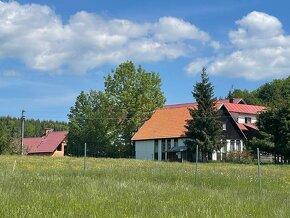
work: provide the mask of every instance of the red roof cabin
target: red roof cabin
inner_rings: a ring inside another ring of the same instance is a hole
[[[64,156],[64,150],[66,145],[66,141],[68,132],[66,131],[54,131],[51,129],[45,129],[45,134],[41,137],[24,138],[23,142],[24,146],[25,153],[28,155],[41,155],[54,156],[59,157]]]

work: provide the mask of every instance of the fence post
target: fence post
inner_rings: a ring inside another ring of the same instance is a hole
[[[16,160],[15,160],[13,165],[13,169],[12,172],[14,173],[16,165]]]

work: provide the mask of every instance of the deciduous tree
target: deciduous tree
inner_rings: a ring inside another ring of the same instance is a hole
[[[147,72],[140,66],[136,69],[132,62],[128,61],[119,65],[112,73],[105,78],[105,92],[115,107],[114,112],[120,136],[126,148],[126,156],[134,156],[134,145],[130,142],[133,135],[140,127],[151,115],[154,110],[159,107],[162,107],[165,102],[165,98],[161,90],[161,80],[159,74],[152,72]]]

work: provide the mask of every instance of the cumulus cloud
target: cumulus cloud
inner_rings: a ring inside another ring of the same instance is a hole
[[[158,61],[166,59],[174,59],[179,57],[186,56],[193,50],[193,44],[199,43],[217,49],[219,48],[219,43],[212,40],[208,34],[189,22],[173,17],[161,17],[158,21],[151,23],[136,23],[130,20],[114,19],[109,19],[90,13],[83,11],[77,13],[70,17],[68,23],[64,24],[59,16],[50,7],[36,4],[20,4],[14,1],[4,2],[0,1],[0,58],[16,58],[20,60],[30,68],[40,71],[44,71],[60,73],[65,69],[81,73],[88,71],[104,64],[113,63],[117,63],[130,59],[137,61]]]
[[[242,77],[248,80],[259,80],[267,78],[277,78],[289,75],[290,73],[290,61],[286,61],[290,59],[290,36],[285,34],[281,23],[277,18],[262,12],[253,11],[240,20],[236,21],[237,29],[229,32],[229,37],[232,48],[232,50],[229,54],[221,55],[218,57],[214,57],[205,63],[195,59],[186,69],[188,73],[196,73],[196,69],[201,69],[202,65],[203,64],[207,65],[209,73],[217,75],[223,75],[235,77]]]

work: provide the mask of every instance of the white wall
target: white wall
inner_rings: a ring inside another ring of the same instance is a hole
[[[251,123],[256,123],[257,119],[256,116],[244,114],[240,114],[237,121],[239,123],[245,123],[245,117],[250,117],[251,119]]]
[[[135,149],[136,159],[143,160],[154,160],[154,140],[147,140],[145,141],[135,141]],[[158,159],[161,160],[161,139],[159,139],[158,142]],[[178,141],[178,146],[183,146],[185,145],[184,142],[186,139],[182,138],[179,138]],[[217,160],[217,153],[215,150],[212,154],[212,158],[213,160]],[[227,146],[226,144],[227,150],[228,153],[230,150],[230,140],[227,140]],[[243,149],[244,145],[242,140],[240,140],[241,144],[241,151],[245,150]],[[235,141],[235,152],[237,148],[236,143],[236,139]],[[171,146],[172,144],[172,147],[174,142],[172,138],[171,142]],[[221,148],[221,152],[225,152],[224,148]]]
[[[154,140],[148,140],[144,141],[135,141],[135,149],[136,159],[143,160],[153,160],[154,158]]]
[[[221,148],[221,152],[225,153],[223,152],[225,152],[225,148],[226,146],[226,152],[232,151],[229,149],[231,149],[231,145],[230,144],[231,140],[227,139],[226,141],[227,141],[225,147],[224,147]],[[240,142],[241,150],[239,151],[243,151],[244,149],[244,144],[243,140],[239,139],[238,139]],[[237,140],[234,140],[235,144],[234,142],[234,151],[237,151]]]

